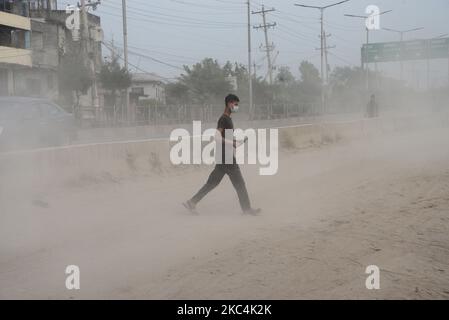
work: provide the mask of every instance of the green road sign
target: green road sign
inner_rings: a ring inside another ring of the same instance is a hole
[[[428,40],[429,45],[430,47],[429,58],[434,59],[441,58],[445,58],[449,57],[449,38],[440,38],[438,39],[434,39]]]
[[[390,42],[366,44],[362,46],[361,54],[363,63],[383,62],[428,59],[449,58],[449,38],[435,38],[437,39],[419,40],[415,40],[399,42]]]

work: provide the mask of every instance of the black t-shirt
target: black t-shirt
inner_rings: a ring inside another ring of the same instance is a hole
[[[224,137],[225,139],[225,130],[232,130],[232,134],[234,127],[233,122],[231,118],[227,115],[223,114],[219,119],[217,125],[217,129],[223,129],[221,133],[223,139]],[[233,155],[233,147],[222,142],[222,164],[225,164],[225,149],[226,151],[227,152],[232,152]],[[235,165],[236,161],[234,155],[233,158],[233,162]]]
[[[217,129],[224,129],[222,135],[223,139],[225,136],[225,132],[224,130],[229,129],[234,129],[233,121],[232,121],[231,117],[228,116],[224,114],[218,119]]]

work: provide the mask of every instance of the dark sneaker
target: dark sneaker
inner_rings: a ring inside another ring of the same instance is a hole
[[[185,202],[184,201],[183,206],[193,214],[198,214],[198,212],[196,210],[196,205],[190,200],[189,200]]]
[[[254,209],[255,208],[251,208],[242,212],[244,213],[242,214],[247,215],[259,215],[261,211],[261,209],[260,208]]]

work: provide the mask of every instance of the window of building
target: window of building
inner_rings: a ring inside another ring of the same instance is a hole
[[[131,90],[132,93],[138,95],[144,95],[144,88],[142,87],[133,87]]]

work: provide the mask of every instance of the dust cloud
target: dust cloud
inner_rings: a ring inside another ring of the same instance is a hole
[[[0,246],[0,298],[185,298],[190,299],[261,298],[447,298],[447,217],[449,182],[449,147],[448,114],[440,113],[418,117],[329,122],[327,131],[320,132],[322,139],[311,138],[298,144],[282,144],[278,175],[259,177],[256,166],[242,165],[252,203],[263,208],[263,215],[256,217],[241,216],[236,195],[229,181],[225,181],[199,204],[199,216],[192,216],[180,205],[206,181],[211,166],[175,167],[164,162],[164,155],[129,148],[114,161],[88,166],[72,163],[46,171],[40,157],[47,159],[49,150],[2,154]],[[365,267],[373,263],[381,268],[382,290],[374,292],[365,288]],[[82,291],[68,291],[65,287],[65,267],[72,264],[80,266]],[[88,163],[98,161],[94,152],[106,152],[98,145],[58,150],[83,157],[91,157]],[[302,136],[290,131],[288,140],[299,141]]]

